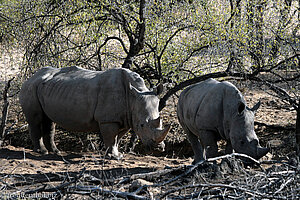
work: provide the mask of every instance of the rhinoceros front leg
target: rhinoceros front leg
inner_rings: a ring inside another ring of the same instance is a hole
[[[204,151],[205,153],[206,159],[209,158],[216,157],[220,155],[218,151],[217,139],[216,132],[207,130],[202,130],[201,133],[200,139],[202,144],[203,144]]]
[[[118,151],[119,135],[119,133],[120,127],[118,123],[104,123],[106,124],[101,124],[99,125],[100,129],[100,132],[102,136],[104,144],[108,148],[108,152],[111,157],[116,159],[120,159],[122,158],[122,154]]]
[[[225,154],[229,154],[233,152],[233,149],[230,141],[226,141],[227,143],[225,149]]]

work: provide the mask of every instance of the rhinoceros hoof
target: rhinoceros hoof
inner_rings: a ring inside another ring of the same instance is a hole
[[[48,150],[40,148],[38,149],[34,149],[34,153],[35,152],[39,153],[43,155],[47,155],[48,154]]]
[[[123,157],[124,156],[120,153],[116,154],[110,153],[108,155],[109,159],[121,160]]]
[[[206,160],[202,159],[199,159],[195,160],[195,158],[192,163],[192,165],[196,165],[198,162],[202,162]]]
[[[53,153],[60,156],[63,154],[57,149],[58,150],[54,150]]]

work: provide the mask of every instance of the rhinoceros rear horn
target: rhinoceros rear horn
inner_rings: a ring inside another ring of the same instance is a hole
[[[158,143],[161,143],[165,138],[171,127],[172,126],[168,125],[162,130],[157,130],[158,132],[157,131],[157,136],[155,141]]]
[[[159,116],[157,119],[151,120],[151,122],[150,122],[152,127],[157,128],[159,128],[161,123],[161,120]]]

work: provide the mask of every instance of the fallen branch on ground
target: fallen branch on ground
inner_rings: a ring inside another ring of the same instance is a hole
[[[69,182],[67,182],[63,183],[56,187],[46,188],[47,185],[46,185],[42,187],[37,189],[24,192],[25,195],[30,194],[32,194],[40,192],[54,192],[62,190],[72,184],[78,181],[83,175],[86,170],[85,166],[81,171],[74,179]]]
[[[277,199],[282,197],[277,197],[273,195],[270,195],[262,193],[252,190],[247,189],[242,187],[225,184],[214,184],[208,183],[206,184],[201,184],[189,185],[181,187],[176,188],[166,192],[159,197],[162,198],[163,198],[172,193],[189,188],[219,188],[219,190],[223,189],[227,189],[244,192],[245,193],[253,197],[258,197],[271,199],[275,198]],[[201,196],[201,195],[200,191],[199,194],[196,196]],[[202,194],[207,194],[207,192],[206,192]]]
[[[41,195],[45,194],[50,195],[57,194],[61,198],[67,196],[71,198],[76,197],[83,198],[83,194],[93,198],[114,198],[143,200],[154,199],[163,199],[167,198],[176,199],[222,198],[251,199],[255,198],[260,199],[296,199],[300,197],[299,183],[300,173],[300,166],[278,161],[260,162],[246,155],[237,153],[225,155],[201,161],[193,165],[187,165],[144,173],[132,174],[128,176],[115,178],[115,174],[97,177],[94,173],[87,173],[84,169],[79,172],[69,172],[67,176],[59,174],[46,174],[47,180],[43,177],[37,174],[22,176],[22,181],[18,182],[18,178],[13,174],[5,174],[2,183],[4,183],[1,192],[11,193],[15,195],[22,194],[26,195],[35,194]],[[234,158],[244,158],[249,159],[261,167],[262,170],[257,171],[258,168],[244,169],[242,174],[239,168],[232,168],[227,160],[235,166],[240,164],[240,162],[236,162]],[[152,182],[141,182],[138,189],[134,190],[134,181],[138,179],[146,179]],[[24,180],[32,181],[33,185],[29,189],[27,184],[23,185]],[[267,163],[272,164],[267,170],[262,169]],[[10,187],[4,181],[14,182]],[[106,185],[107,179],[112,184]],[[226,162],[231,170],[227,170]],[[211,178],[212,173],[214,177]]]
[[[97,192],[102,194],[103,195],[109,195],[123,198],[127,199],[142,200],[148,200],[149,198],[142,196],[134,194],[136,193],[124,192],[113,190],[104,189],[104,188],[97,186],[75,186],[69,189],[71,189],[77,191],[82,191],[91,193],[93,192]],[[86,192],[85,194],[87,194]]]
[[[160,177],[170,173],[184,169],[187,166],[179,166],[181,167],[166,169],[160,170],[152,172],[146,173],[134,174],[128,177],[122,178],[123,179],[118,182],[118,185],[130,182],[130,181],[138,179],[144,179],[148,181],[151,181],[152,179]]]
[[[196,169],[200,166],[204,164],[205,163],[209,162],[213,162],[221,159],[233,157],[240,157],[249,159],[255,163],[260,165],[260,162],[249,156],[244,154],[236,153],[231,153],[233,154],[228,154],[226,155],[213,158],[208,158],[210,159],[200,161],[194,165],[186,171],[178,176],[174,177],[174,178],[161,183],[150,185],[144,185],[139,188],[135,191],[136,194],[140,192],[142,190],[149,187],[160,187],[171,183],[176,181],[177,180],[190,174]]]

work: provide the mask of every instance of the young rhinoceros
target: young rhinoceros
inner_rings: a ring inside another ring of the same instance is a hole
[[[146,86],[143,79],[136,73],[126,69],[111,69],[104,72],[86,70],[75,66],[60,69],[49,67],[43,68],[37,72],[23,84],[20,94],[20,102],[24,113],[28,122],[35,151],[45,154],[49,151],[59,153],[54,142],[55,127],[55,123],[68,130],[79,132],[100,132],[104,142],[111,152],[113,157],[120,158],[117,145],[120,138],[131,129],[139,136],[144,144],[149,148],[163,146],[163,141],[171,126],[163,128],[158,109],[159,102],[158,95],[162,90],[162,85],[150,91]]]
[[[220,82],[213,79],[210,79],[191,86],[185,89],[181,94],[178,102],[177,113],[179,121],[188,137],[190,143],[194,152],[194,163],[198,162],[206,158],[218,156],[218,150],[217,141],[224,138],[227,142],[226,153],[231,153],[233,148],[236,152],[246,154],[256,159],[258,159],[267,154],[269,148],[264,148],[259,145],[259,141],[254,130],[254,117],[255,111],[260,107],[260,102],[258,103],[251,109],[247,107],[244,99],[240,91],[232,84],[228,82]]]

